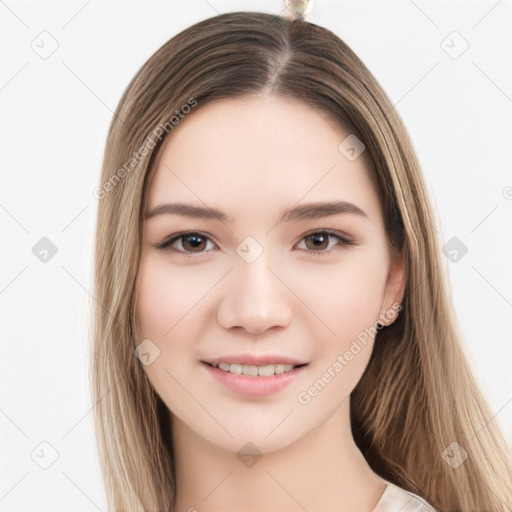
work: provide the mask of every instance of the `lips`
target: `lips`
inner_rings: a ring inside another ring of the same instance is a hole
[[[262,366],[272,364],[292,365],[294,367],[304,366],[309,363],[295,359],[296,358],[274,354],[268,354],[260,356],[256,356],[251,354],[232,354],[230,355],[221,356],[213,359],[204,360],[201,362],[211,365],[217,365],[221,363]]]
[[[281,364],[274,365],[271,363],[267,365],[260,366],[252,365],[243,365],[240,363],[231,363],[229,371],[209,363],[202,361],[201,365],[208,373],[212,377],[230,391],[239,394],[254,397],[261,397],[277,393],[290,385],[295,379],[299,379],[302,374],[306,371],[307,364],[299,364],[296,366]],[[240,360],[256,360],[260,361],[266,359],[261,358],[245,358]],[[272,358],[275,360],[291,360],[280,356]],[[226,367],[227,363],[222,362],[218,363],[221,367]],[[279,368],[284,371],[273,374]],[[298,363],[295,359],[291,359],[292,362]],[[258,375],[253,372],[257,369]],[[263,375],[260,373],[263,369]]]

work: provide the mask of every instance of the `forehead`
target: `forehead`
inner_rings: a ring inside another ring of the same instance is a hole
[[[179,201],[218,207],[224,211],[262,215],[263,211],[274,210],[301,202],[343,200],[355,203],[374,220],[380,217],[379,197],[368,167],[362,155],[354,160],[348,158],[340,146],[351,134],[340,126],[335,124],[323,114],[301,101],[280,97],[243,96],[227,99],[201,106],[175,126],[164,143],[149,190],[148,211],[163,203]]]

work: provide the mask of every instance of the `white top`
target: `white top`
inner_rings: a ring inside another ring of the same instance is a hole
[[[379,500],[376,506],[371,512],[437,512],[432,506],[423,499],[418,496],[395,485],[389,482],[386,482],[387,486],[383,494]]]

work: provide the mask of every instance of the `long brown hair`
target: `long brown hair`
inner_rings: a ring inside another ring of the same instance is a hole
[[[100,186],[95,194],[99,201],[96,232],[91,377],[97,440],[109,511],[153,511],[174,510],[176,481],[171,438],[172,416],[154,390],[133,350],[140,342],[134,312],[134,287],[137,274],[148,190],[163,140],[174,124],[210,102],[241,95],[269,93],[302,100],[325,118],[355,134],[366,146],[365,155],[379,189],[390,251],[404,254],[406,285],[401,311],[396,321],[377,334],[371,359],[350,400],[354,440],[374,471],[385,479],[423,497],[440,511],[493,512],[511,510],[510,450],[472,374],[451,302],[446,266],[434,228],[435,221],[418,162],[403,124],[380,85],[353,51],[332,32],[314,24],[263,13],[238,12],[219,15],[198,23],[170,39],[138,70],[121,99],[108,132]],[[458,467],[448,463],[455,449],[468,456]]]

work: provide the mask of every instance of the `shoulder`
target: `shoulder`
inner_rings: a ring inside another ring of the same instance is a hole
[[[437,512],[431,505],[422,498],[387,481],[387,486],[383,494],[379,500],[376,506],[371,512]]]

